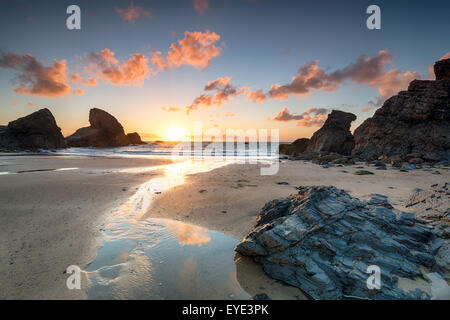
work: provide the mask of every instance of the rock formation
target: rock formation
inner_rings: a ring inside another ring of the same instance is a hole
[[[129,143],[135,145],[144,144],[144,143],[141,139],[138,133],[136,132],[132,132],[134,133],[128,133],[127,136]]]
[[[413,214],[394,210],[383,195],[372,195],[371,200],[364,201],[354,198],[344,191],[333,187],[300,187],[299,193],[280,200],[274,200],[267,203],[258,216],[256,226],[234,249],[240,254],[253,257],[256,262],[262,264],[264,271],[272,277],[297,287],[310,296],[316,299],[341,299],[345,297],[355,297],[367,299],[423,299],[430,298],[429,294],[417,287],[412,290],[405,290],[402,283],[409,282],[416,285],[428,276],[422,273],[423,267],[435,269],[436,261],[431,250],[437,238],[431,226],[416,218]],[[367,286],[368,273],[367,268],[373,264],[381,269],[381,288],[377,290],[369,290]]]
[[[450,58],[448,59],[446,59],[438,61],[434,64],[434,71],[436,78],[436,80],[445,80],[449,81],[450,79]]]
[[[382,107],[375,112],[374,116],[364,121],[354,132],[355,142],[355,148],[352,154],[364,158],[376,158],[383,155],[404,157],[408,154],[420,154],[424,160],[431,161],[446,160],[450,159],[450,58],[436,63],[434,67],[437,81],[425,80],[415,80],[410,83],[407,91],[403,91],[385,101]]]
[[[126,135],[122,126],[115,117],[103,110],[95,108],[90,110],[89,117],[90,126],[78,129],[75,133],[65,139],[69,147],[114,147],[125,146],[131,144],[141,144],[143,143],[137,133]]]
[[[354,140],[350,130],[350,126],[352,121],[356,120],[356,116],[353,114],[337,110],[333,110],[329,115],[323,126],[319,130],[315,132],[311,138],[306,151],[315,152],[331,152],[349,156],[354,146]]]
[[[29,115],[10,122],[7,126],[0,126],[0,149],[11,150],[27,150],[50,149],[65,148],[66,145],[60,129],[57,124],[51,112],[46,107]]]
[[[305,138],[301,138],[296,140],[292,143],[290,144],[281,144],[279,147],[279,154],[288,155],[293,155],[295,156],[302,153],[306,151],[307,148],[309,143],[309,139]]]

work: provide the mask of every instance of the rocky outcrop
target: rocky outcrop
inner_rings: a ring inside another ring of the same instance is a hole
[[[9,150],[29,150],[65,148],[66,145],[60,129],[57,124],[51,112],[46,107],[29,115],[18,119],[9,123],[8,126],[0,126],[0,149]]]
[[[445,80],[449,81],[450,79],[450,58],[448,59],[446,59],[438,61],[434,64],[434,71],[436,78],[436,80]]]
[[[313,135],[310,140],[306,151],[311,152],[323,152],[336,153],[344,155],[350,155],[354,146],[354,140],[350,130],[350,126],[352,121],[356,120],[356,116],[353,114],[337,110],[333,110],[329,115],[323,126],[317,131]]]
[[[290,144],[281,144],[279,147],[279,154],[286,155],[291,155],[295,156],[300,154],[306,151],[307,148],[309,143],[309,139],[305,138],[301,138],[296,140]]]
[[[137,145],[144,144],[144,143],[141,139],[138,133],[137,132],[126,134],[130,144]]]
[[[89,117],[90,126],[78,129],[75,133],[65,139],[69,147],[114,147],[125,146],[131,144],[141,144],[143,143],[137,133],[126,135],[122,126],[115,117],[103,110],[95,108],[90,110]]]
[[[265,205],[258,217],[255,227],[235,248],[238,253],[249,256],[262,265],[265,272],[272,277],[297,287],[310,296],[316,299],[341,299],[345,297],[355,297],[367,299],[423,299],[430,298],[428,288],[414,286],[428,276],[422,273],[423,267],[432,269],[437,264],[430,246],[435,243],[436,237],[433,228],[417,218],[411,213],[402,212],[392,209],[385,196],[375,195],[365,202],[352,197],[346,192],[333,187],[314,186],[300,188],[299,193],[284,199],[271,201]],[[381,271],[381,288],[369,290],[367,286],[368,276],[368,266],[378,266]],[[405,290],[404,283],[410,283],[409,288]]]
[[[447,281],[450,282],[450,187],[450,183],[445,183],[443,184],[433,184],[430,188],[425,190],[419,189],[413,192],[405,204],[405,208],[412,211],[416,216],[426,221],[433,226],[438,237],[434,242],[432,246],[436,262],[434,267],[434,271],[440,272]]]
[[[354,132],[355,142],[355,147],[353,154],[362,158],[376,158],[382,155],[404,157],[408,154],[421,154],[424,160],[431,161],[446,160],[450,159],[450,82],[448,78],[450,59],[440,61],[435,64],[436,81],[424,80],[415,80],[410,83],[407,91],[402,91],[397,95],[386,100],[382,107],[376,111],[373,117],[364,121]]]

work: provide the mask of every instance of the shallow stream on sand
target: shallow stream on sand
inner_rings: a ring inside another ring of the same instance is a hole
[[[90,283],[87,291],[88,299],[248,299],[259,293],[266,293],[273,298],[286,299],[305,299],[298,289],[284,285],[266,276],[261,269],[247,258],[235,256],[234,248],[239,240],[222,233],[177,221],[165,219],[143,218],[149,208],[153,198],[161,192],[184,183],[185,175],[208,171],[228,163],[217,161],[189,161],[162,166],[130,170],[134,172],[163,170],[163,176],[154,178],[140,186],[132,197],[118,209],[112,213],[105,228],[105,237],[103,245],[99,250],[94,261],[84,268]]]

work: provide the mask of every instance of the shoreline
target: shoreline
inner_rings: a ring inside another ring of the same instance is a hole
[[[408,211],[403,205],[414,188],[428,188],[431,184],[447,182],[450,175],[448,169],[440,169],[441,175],[434,175],[421,169],[406,172],[390,169],[381,171],[361,163],[350,166],[324,168],[312,162],[281,160],[279,173],[272,176],[260,176],[260,165],[240,164],[228,164],[215,168],[205,168],[198,173],[190,174],[189,170],[171,172],[173,181],[163,169],[174,163],[166,159],[76,156],[61,156],[30,155],[17,157],[0,157],[0,165],[8,171],[25,171],[18,174],[0,175],[0,208],[3,213],[0,217],[0,259],[8,263],[0,265],[0,280],[3,290],[0,298],[15,299],[87,299],[87,291],[84,285],[81,290],[67,290],[65,283],[67,276],[63,271],[70,265],[79,265],[82,269],[94,261],[99,249],[104,245],[106,225],[112,213],[138,193],[140,188],[147,183],[162,181],[170,182],[167,188],[153,194],[149,206],[137,219],[159,218],[175,220],[222,233],[240,240],[251,230],[261,209],[268,201],[297,193],[296,187],[303,185],[332,185],[347,190],[353,196],[360,198],[375,193],[387,195],[391,204],[397,209]],[[236,257],[236,268],[245,271],[239,275],[239,283],[249,290],[257,292],[258,282],[268,278],[260,267],[242,261],[247,259]],[[287,298],[272,288],[283,286],[274,280],[268,288],[274,297]],[[362,167],[375,175],[359,176],[353,174]],[[50,168],[73,168],[65,171],[38,171]],[[286,289],[289,294],[296,290]]]

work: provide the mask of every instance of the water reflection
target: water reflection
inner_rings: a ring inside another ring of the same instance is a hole
[[[164,224],[170,232],[176,236],[179,244],[184,245],[195,245],[200,246],[207,243],[211,241],[211,237],[207,234],[207,229],[197,226],[187,224],[177,221],[169,220],[165,220]]]
[[[255,294],[264,292],[261,283],[276,281],[260,275],[256,279],[250,275],[246,275],[251,268],[236,267],[234,248],[239,240],[221,233],[178,221],[164,219],[144,218],[156,193],[184,183],[186,175],[210,170],[224,165],[224,161],[189,161],[147,169],[159,172],[160,175],[141,185],[137,190],[117,211],[112,213],[106,226],[105,240],[94,261],[86,267],[85,271],[90,283],[87,293],[89,299],[248,299]],[[283,298],[297,298],[290,293]],[[273,285],[268,283],[264,288]]]

